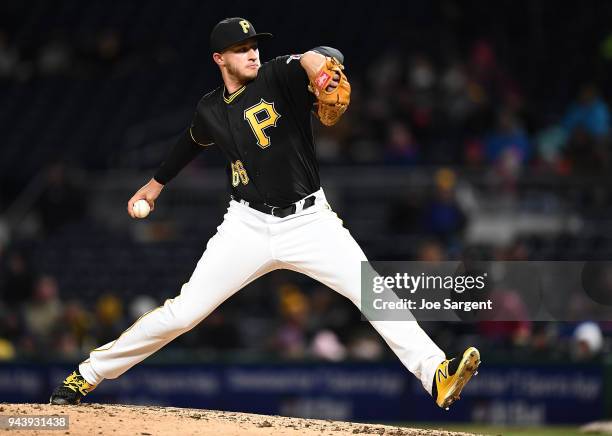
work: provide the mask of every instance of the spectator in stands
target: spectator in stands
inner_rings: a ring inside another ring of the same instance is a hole
[[[462,62],[455,60],[448,65],[447,69],[443,72],[440,84],[441,92],[442,109],[448,122],[447,124],[448,128],[456,129],[463,124],[468,116],[474,108],[474,103],[469,97],[467,84],[466,67]]]
[[[385,149],[384,160],[386,164],[413,164],[418,161],[419,147],[409,127],[404,123],[398,120],[388,123],[387,138]]]
[[[160,305],[156,299],[151,296],[147,295],[136,295],[131,301],[129,305],[129,315],[131,319],[137,319]]]
[[[81,190],[70,179],[67,173],[67,169],[62,163],[56,163],[47,167],[45,176],[46,178],[45,188],[38,201],[37,206],[40,213],[43,226],[47,234],[51,234],[67,223],[78,220],[82,215],[84,202],[81,194]]]
[[[433,135],[434,119],[434,111],[436,104],[437,97],[436,93],[437,79],[433,64],[429,57],[423,54],[418,54],[413,58],[408,70],[408,91],[405,99],[400,95],[395,97],[399,106],[408,110],[408,114],[416,136],[420,141],[430,141]]]
[[[468,72],[470,91],[473,101],[493,108],[502,105],[510,104],[511,101],[516,101],[517,97],[521,95],[518,84],[516,82],[497,60],[497,56],[492,43],[482,39],[477,41],[472,45],[468,65]]]
[[[342,334],[349,324],[350,326],[354,313],[353,308],[344,298],[333,292],[329,288],[322,286],[316,286],[310,293],[310,309],[308,319],[308,331],[315,332],[326,330],[332,330],[333,332]]]
[[[384,347],[382,339],[373,332],[372,329],[364,328],[361,326],[356,326],[353,333],[349,338],[347,346],[347,357],[355,360],[376,361],[381,359],[385,354],[386,349]]]
[[[419,232],[421,223],[420,217],[421,211],[421,200],[413,192],[408,192],[401,198],[390,206],[388,225],[389,230],[395,234],[411,234]]]
[[[31,269],[26,259],[24,254],[18,251],[15,251],[8,254],[6,264],[3,269],[0,265],[3,278],[1,285],[0,294],[5,304],[12,310],[17,310],[22,304],[30,299],[33,293],[35,274]]]
[[[422,229],[426,232],[438,238],[446,243],[452,243],[462,232],[466,225],[467,219],[455,197],[455,193],[456,175],[451,169],[439,169],[435,175],[435,191],[432,200],[427,203],[423,210],[421,218]]]
[[[7,35],[0,29],[0,79],[8,79],[13,77],[16,75],[19,61],[19,54],[16,48],[9,46]]]
[[[579,170],[591,171],[609,166],[610,160],[610,152],[608,148],[610,129],[610,115],[608,106],[599,93],[594,84],[585,84],[581,89],[578,100],[569,107],[561,123],[568,141],[565,154],[573,167]]]
[[[71,360],[75,361],[82,357],[83,354],[89,351],[92,347],[87,350],[82,350],[79,346],[78,339],[68,331],[60,331],[53,339],[53,343],[50,354],[54,356],[56,359],[67,360]]]
[[[529,159],[531,155],[531,143],[526,133],[519,123],[515,115],[508,110],[502,110],[498,117],[497,129],[487,136],[485,140],[485,154],[488,162],[492,164],[503,165],[509,158],[524,165]]]
[[[51,39],[43,45],[38,54],[37,65],[38,71],[41,75],[46,76],[65,74],[69,74],[73,61],[73,54],[71,48],[63,38],[57,37]]]
[[[410,86],[414,92],[427,94],[427,97],[423,96],[424,100],[419,102],[418,106],[425,107],[433,105],[433,92],[437,82],[436,72],[435,71],[432,62],[427,55],[419,54],[414,57],[409,68],[408,75],[408,81]]]
[[[575,360],[590,360],[598,357],[603,349],[604,341],[601,329],[597,323],[593,322],[585,322],[578,325],[575,330],[573,335],[572,350],[572,355]]]
[[[8,361],[13,360],[16,356],[16,351],[14,345],[8,340],[0,337],[0,361]]]
[[[122,49],[122,41],[120,33],[113,29],[108,29],[97,35],[97,51],[98,57],[101,63],[115,63],[120,57]]]
[[[597,140],[605,138],[610,133],[610,116],[609,109],[607,104],[600,95],[596,85],[589,83],[582,86],[579,95],[578,100],[569,107],[566,113],[562,123],[568,135],[572,136],[576,130],[580,129]]]
[[[446,255],[444,247],[438,242],[433,240],[429,240],[423,242],[419,247],[416,260],[423,262],[431,262],[435,263],[442,262],[446,260]]]
[[[220,309],[213,312],[206,318],[195,333],[198,339],[198,346],[203,347],[214,352],[222,352],[230,350],[236,350],[242,348],[242,343],[239,330],[232,316],[227,316],[224,310]]]
[[[367,72],[368,81],[372,86],[372,95],[380,95],[391,94],[396,93],[401,81],[402,65],[402,60],[404,56],[396,51],[388,51],[380,56],[376,61],[371,63]]]
[[[16,349],[14,345],[15,341],[17,341],[24,331],[18,311],[3,304],[0,299],[0,340],[6,341],[4,351],[6,360],[7,360],[15,356]]]
[[[74,300],[66,303],[63,311],[61,324],[65,333],[68,333],[73,339],[76,347],[83,352],[87,352],[95,347],[90,333],[94,319],[93,315],[87,311],[79,301]],[[62,342],[67,346],[72,342],[65,338]]]
[[[25,304],[24,311],[24,316],[26,331],[33,336],[36,347],[41,350],[50,349],[54,328],[59,325],[59,321],[62,315],[63,307],[59,297],[59,290],[56,278],[46,275],[39,278],[36,283],[33,298]]]
[[[578,172],[590,172],[596,170],[601,170],[603,166],[607,163],[608,158],[607,150],[601,149],[594,136],[590,135],[584,127],[576,127],[565,146],[564,155],[571,170]]]
[[[520,293],[512,289],[499,289],[492,292],[491,296],[493,311],[485,315],[488,321],[481,321],[478,325],[479,331],[482,337],[488,340],[491,344],[497,344],[510,349],[518,346],[523,347],[527,346],[530,340],[532,324],[530,320],[529,311],[522,299]]]
[[[121,300],[115,295],[110,293],[101,296],[96,303],[95,309],[96,315],[96,319],[93,332],[96,344],[104,344],[117,338],[124,329],[123,314],[123,306]]]
[[[340,341],[337,335],[332,330],[321,330],[315,334],[310,346],[310,351],[313,357],[324,360],[335,361],[340,361],[344,359],[346,355],[346,348]]]
[[[274,349],[282,356],[286,358],[297,359],[305,357],[307,346],[307,325],[310,306],[308,298],[296,285],[285,284],[280,286],[279,290],[280,306],[280,311],[282,319],[281,323],[277,330],[273,345]]]

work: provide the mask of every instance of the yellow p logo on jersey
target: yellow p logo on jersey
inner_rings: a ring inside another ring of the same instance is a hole
[[[250,27],[250,23],[246,20],[241,20],[239,23],[242,28],[242,29],[244,33],[248,33]]]
[[[244,118],[249,124],[257,140],[257,144],[262,148],[266,148],[271,144],[270,137],[265,132],[264,130],[270,127],[275,127],[278,119],[282,116],[275,110],[274,103],[269,103],[262,99],[261,98],[260,102],[244,111]]]

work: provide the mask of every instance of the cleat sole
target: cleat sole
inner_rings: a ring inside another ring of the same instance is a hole
[[[464,354],[464,359],[457,370],[457,381],[452,385],[447,394],[447,398],[445,398],[441,406],[447,410],[452,404],[460,398],[460,394],[463,388],[471,378],[472,376],[476,374],[479,366],[481,362],[479,353],[477,349],[473,348],[466,357]]]

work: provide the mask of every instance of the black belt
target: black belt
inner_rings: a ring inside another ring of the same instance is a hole
[[[296,213],[298,208],[296,203],[286,207],[277,207],[262,203],[247,202],[247,201],[239,198],[232,195],[231,197],[232,199],[261,212],[277,217],[283,218]],[[310,196],[303,200],[297,203],[303,202],[301,210],[304,210],[314,205],[316,200],[316,196]]]

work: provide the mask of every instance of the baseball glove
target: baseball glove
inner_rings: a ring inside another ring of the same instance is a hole
[[[315,114],[323,125],[330,126],[336,124],[347,108],[350,102],[351,87],[343,71],[344,67],[335,57],[327,57],[325,62],[317,74],[314,81],[311,82],[309,86],[310,91],[314,93],[317,99]],[[339,77],[338,86],[328,91],[327,89],[337,73]]]

